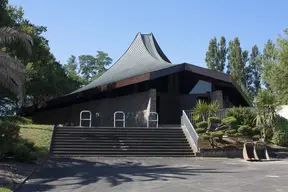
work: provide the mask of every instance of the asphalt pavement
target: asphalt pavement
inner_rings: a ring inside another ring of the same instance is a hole
[[[219,159],[197,158],[111,158],[100,157],[102,158],[87,158],[67,159],[61,158],[48,160],[46,164],[36,172],[32,176],[28,181],[17,190],[21,192],[44,191],[71,192],[149,192],[183,192],[187,191],[204,192],[251,192],[288,192],[288,160],[264,162],[247,162],[241,159]]]

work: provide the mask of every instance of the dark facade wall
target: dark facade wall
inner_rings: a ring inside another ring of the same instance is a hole
[[[50,124],[67,124],[79,125],[80,113],[83,110],[87,110],[91,111],[92,115],[92,126],[113,126],[113,115],[115,111],[123,111],[126,116],[126,127],[139,126],[146,126],[149,112],[156,112],[156,91],[152,89],[148,91],[140,93],[123,96],[114,98],[110,98],[98,100],[93,100],[88,102],[77,104],[72,105],[68,107],[55,109],[37,113],[33,116],[33,120],[35,123]],[[121,126],[120,121],[117,125]],[[87,123],[82,125],[88,125],[88,121]]]
[[[158,98],[157,102],[159,102],[158,112],[159,114],[159,120],[161,124],[180,124],[181,120],[182,110],[190,110],[194,108],[196,103],[197,98],[202,98],[209,97],[209,94],[194,94],[176,95],[165,93],[157,93]]]

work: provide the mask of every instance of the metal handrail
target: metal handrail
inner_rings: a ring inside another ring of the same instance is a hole
[[[88,110],[84,110],[80,112],[80,127],[82,127],[82,121],[89,121],[89,127],[91,127],[91,123],[92,117],[91,112]],[[88,113],[89,114],[89,118],[82,118],[83,113]]]
[[[184,125],[184,127],[187,133],[188,138],[187,138],[194,152],[197,152],[198,150],[198,139],[199,137],[191,122],[186,113],[183,109],[182,111],[182,115],[181,120],[182,129]]]
[[[147,124],[147,128],[149,128],[150,124],[150,122],[156,122],[156,126],[158,129],[158,119],[159,121],[158,117],[158,113],[156,112],[150,112],[148,116]],[[150,120],[150,116],[151,114],[155,114],[156,115],[156,119],[152,120]]]
[[[125,113],[122,111],[118,111],[114,112],[114,127],[116,127],[116,122],[123,122],[123,127],[125,127]],[[118,114],[122,114],[123,116],[123,118],[121,119],[116,119],[116,115]]]

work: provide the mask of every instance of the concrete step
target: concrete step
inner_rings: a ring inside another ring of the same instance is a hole
[[[54,130],[51,148],[51,153],[56,156],[152,156],[150,157],[159,156],[195,156],[181,128],[180,127],[158,128],[115,128],[95,127],[91,128],[83,127],[56,127]]]

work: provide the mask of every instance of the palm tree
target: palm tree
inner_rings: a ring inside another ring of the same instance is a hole
[[[193,112],[192,110],[193,120],[200,120],[198,119],[202,118],[202,121],[206,121],[208,117],[213,116],[214,116],[219,109],[219,105],[217,101],[216,101],[209,103],[209,104],[204,101],[200,100],[199,99],[196,103],[196,105],[193,110]]]
[[[10,45],[15,45],[23,47],[23,50],[30,54],[32,53],[31,47],[33,44],[32,38],[26,34],[9,27],[0,27],[0,83],[0,87],[5,88],[14,94],[19,98],[19,103],[22,107],[24,96],[25,73],[25,67],[17,58],[13,58],[6,53],[4,48]]]
[[[272,93],[267,90],[263,90],[258,93],[258,95],[255,100],[257,113],[255,118],[256,124],[257,127],[260,128],[264,141],[266,141],[270,139],[271,138],[276,127],[277,115],[276,110],[277,112],[278,102],[276,96]]]

